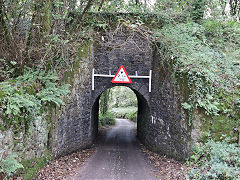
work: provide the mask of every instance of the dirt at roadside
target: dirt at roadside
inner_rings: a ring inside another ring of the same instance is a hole
[[[161,180],[186,180],[187,178],[186,173],[187,175],[188,170],[187,166],[182,163],[172,159],[164,157],[156,153],[150,151],[145,148],[144,145],[141,144],[141,148],[143,152],[147,155],[148,159],[150,160],[152,165],[156,168],[155,175],[156,176],[160,177]]]
[[[47,165],[40,171],[39,172],[37,177],[36,180],[63,180],[67,176],[75,174],[75,171],[86,162],[89,158],[96,150],[96,148],[90,148],[92,149],[87,149],[62,157],[51,162]]]

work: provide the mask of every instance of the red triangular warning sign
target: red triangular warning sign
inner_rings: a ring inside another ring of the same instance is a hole
[[[114,83],[132,83],[132,82],[127,73],[123,65],[121,65],[115,76],[112,80],[111,82]]]

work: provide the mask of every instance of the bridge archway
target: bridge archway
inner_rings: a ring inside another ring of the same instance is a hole
[[[144,142],[146,141],[147,134],[145,133],[150,132],[147,130],[148,126],[147,125],[150,119],[151,119],[151,115],[150,110],[149,103],[145,97],[137,90],[130,87],[126,85],[120,85],[124,87],[129,87],[135,94],[137,98],[138,105],[137,106],[138,110],[137,119],[137,135],[140,140]],[[99,101],[102,94],[102,93],[108,89],[110,89],[117,86],[118,85],[112,85],[111,87],[107,88],[106,89],[99,92],[100,93],[95,99],[92,107],[91,114],[92,132],[93,136],[96,137],[98,132],[99,113]]]

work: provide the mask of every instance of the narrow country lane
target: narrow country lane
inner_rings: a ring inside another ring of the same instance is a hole
[[[149,165],[147,160],[141,151],[139,144],[136,138],[134,124],[128,120],[124,119],[116,119],[116,125],[111,129],[104,134],[99,136],[97,143],[97,152],[89,160],[83,167],[80,167],[76,175],[72,177],[68,177],[67,179],[72,180],[152,180],[159,179],[154,176],[153,171]]]

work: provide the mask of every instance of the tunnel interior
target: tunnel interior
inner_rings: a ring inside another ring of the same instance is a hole
[[[144,144],[147,140],[145,137],[147,136],[148,130],[148,124],[150,120],[150,110],[149,105],[146,99],[141,93],[136,90],[126,86],[120,86],[130,89],[136,95],[137,101],[137,136],[140,141]],[[100,99],[102,95],[105,91],[114,87],[113,85],[113,87],[106,89],[97,97],[93,104],[91,114],[92,134],[95,140],[96,136],[97,137],[99,129],[99,123],[100,103]]]

